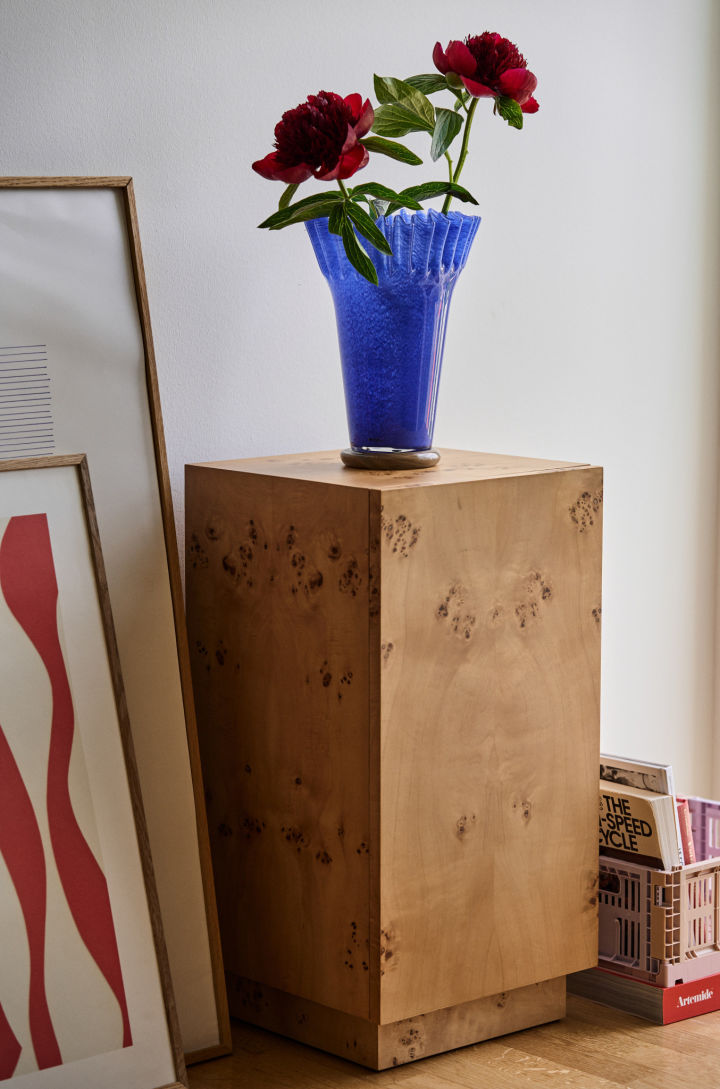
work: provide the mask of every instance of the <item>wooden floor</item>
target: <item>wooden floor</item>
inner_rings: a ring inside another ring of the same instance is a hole
[[[531,1089],[548,1086],[585,1089],[720,1089],[720,1011],[668,1026],[659,1026],[570,995],[566,1020],[528,1030],[376,1074],[342,1060],[244,1024],[234,1023],[234,1056],[193,1067],[189,1073],[190,1089],[361,1089],[387,1089],[398,1086],[415,1089]]]

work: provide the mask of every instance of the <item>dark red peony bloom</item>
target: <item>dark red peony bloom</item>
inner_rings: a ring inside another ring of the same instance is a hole
[[[368,163],[369,152],[358,140],[370,130],[374,121],[374,111],[368,99],[363,102],[361,94],[352,94],[344,98],[334,93],[322,91],[315,95],[309,95],[307,101],[284,113],[274,130],[276,151],[253,163],[253,169],[266,178],[296,185],[312,176],[320,180],[347,179]]]
[[[460,77],[466,89],[475,97],[492,96],[507,96],[518,102],[524,113],[536,113],[540,105],[532,96],[537,84],[537,78],[528,69],[524,58],[513,43],[496,33],[485,32],[478,36],[465,38],[465,42],[455,40],[450,42],[445,50],[437,42],[433,51],[433,61],[442,74],[453,73]]]

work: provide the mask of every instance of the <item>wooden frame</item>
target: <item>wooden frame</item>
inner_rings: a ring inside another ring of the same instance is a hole
[[[134,1089],[179,1088],[187,1083],[98,530],[85,455],[0,462],[0,688],[0,763],[3,783],[0,830],[0,914],[3,937],[0,976],[0,1081],[21,1076],[28,1089],[112,1089],[119,1084]]]
[[[200,768],[182,600],[182,590],[147,295],[132,182],[131,178],[47,178],[0,178],[0,378],[9,375],[3,389],[12,395],[4,408],[0,397],[0,457],[86,451],[92,466],[96,502],[150,840],[154,855],[161,910],[187,1062],[193,1062],[229,1052],[231,1042]],[[16,408],[51,404],[42,421]],[[18,358],[35,363],[36,371],[23,375],[12,365]],[[7,436],[24,439],[19,450]],[[42,340],[40,359],[31,359]],[[17,351],[31,345],[30,357]]]

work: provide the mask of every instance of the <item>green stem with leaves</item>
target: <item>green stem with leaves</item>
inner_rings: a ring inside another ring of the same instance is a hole
[[[454,174],[451,172],[450,181],[457,184],[467,156],[470,131],[474,115],[479,99],[474,97],[467,113],[460,154],[457,163]],[[442,213],[445,214],[448,212],[452,198],[450,193],[446,197],[442,207]]]

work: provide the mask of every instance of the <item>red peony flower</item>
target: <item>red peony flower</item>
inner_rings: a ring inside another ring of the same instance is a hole
[[[358,139],[368,133],[374,122],[374,111],[368,99],[363,102],[360,94],[352,94],[344,98],[335,93],[321,91],[316,95],[309,95],[307,101],[284,113],[274,130],[276,151],[253,163],[253,169],[267,179],[284,181],[287,185],[300,183],[312,176],[320,180],[347,179],[367,164],[369,157],[367,150]]]
[[[537,84],[537,78],[528,69],[524,58],[513,43],[496,33],[485,32],[478,36],[465,38],[465,42],[455,40],[450,42],[444,51],[438,41],[433,51],[433,61],[442,74],[453,73],[460,77],[466,89],[475,97],[492,96],[507,96],[518,102],[524,113],[536,113],[540,105],[532,96]]]

